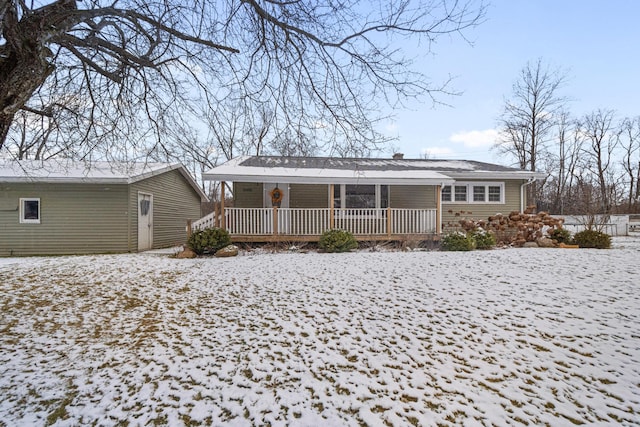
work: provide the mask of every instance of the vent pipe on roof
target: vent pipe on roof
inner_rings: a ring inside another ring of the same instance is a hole
[[[395,160],[399,160],[404,158],[404,154],[402,153],[394,153],[392,157]]]

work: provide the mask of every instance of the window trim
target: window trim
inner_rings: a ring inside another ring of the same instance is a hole
[[[487,181],[471,181],[467,182],[456,182],[451,185],[445,185],[441,188],[441,202],[449,204],[505,204],[505,182]],[[455,201],[455,187],[466,187],[466,201]],[[490,196],[489,187],[500,187],[500,201],[489,201]],[[474,201],[475,192],[473,187],[484,187],[484,201]],[[444,192],[442,189],[449,187],[451,190]],[[449,199],[445,201],[445,197],[449,197]]]
[[[40,198],[19,198],[19,222],[22,224],[41,224],[41,202]],[[25,208],[25,202],[34,202],[34,201],[38,203],[37,210],[37,219],[31,219],[25,218],[26,211]]]

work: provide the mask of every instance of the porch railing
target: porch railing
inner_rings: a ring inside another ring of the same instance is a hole
[[[254,235],[259,236],[274,235],[318,236],[330,228],[338,228],[346,230],[356,235],[395,235],[428,234],[436,232],[436,209],[402,209],[394,208],[372,209],[289,208],[231,208],[225,208],[225,226],[231,235]],[[213,214],[192,223],[192,229],[196,230],[210,227],[215,225],[215,218]]]

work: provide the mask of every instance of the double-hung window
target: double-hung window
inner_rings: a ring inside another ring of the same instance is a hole
[[[500,182],[469,182],[465,183],[458,183],[448,186],[443,186],[441,190],[441,201],[449,203],[504,203],[504,183]]]
[[[20,198],[19,203],[19,207],[20,223],[35,224],[40,224],[40,198]]]
[[[454,188],[454,201],[457,202],[466,202],[467,200],[467,190],[468,190],[466,185],[455,185]]]

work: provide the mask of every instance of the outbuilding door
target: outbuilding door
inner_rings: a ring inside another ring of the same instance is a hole
[[[142,251],[150,249],[153,247],[153,195],[151,194],[138,192],[138,251]]]

